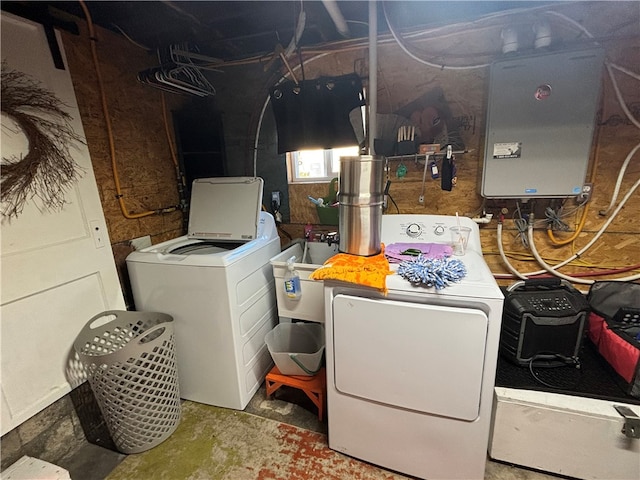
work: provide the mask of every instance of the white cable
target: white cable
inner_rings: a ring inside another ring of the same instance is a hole
[[[534,7],[520,8],[492,13],[481,17],[475,20],[445,25],[428,30],[421,30],[417,32],[406,35],[406,37],[418,37],[432,34],[441,30],[446,30],[448,33],[440,37],[432,37],[435,38],[442,38],[451,35],[451,30],[454,29],[466,27],[474,27],[481,23],[507,16],[513,16],[521,14],[533,13],[539,10],[548,8],[548,5],[541,5],[543,6]],[[452,34],[458,34],[461,32],[455,32]]]
[[[561,13],[549,10],[543,13],[550,15],[556,16],[562,19],[571,24],[590,38],[594,39],[594,36],[583,26],[578,22],[567,16]]]
[[[253,167],[253,173],[254,177],[257,177],[257,157],[259,138],[259,134],[261,130],[261,127],[264,115],[265,112],[270,100],[270,96],[268,94],[267,96],[258,119],[258,123],[256,127],[256,134],[254,142]]]
[[[613,87],[618,103],[627,117],[636,127],[640,129],[640,122],[636,119],[628,108],[623,98],[613,71],[612,69],[615,68],[620,71],[635,78],[640,80],[640,76],[624,68],[606,61],[605,65]],[[598,212],[602,215],[606,215],[613,207],[617,199],[622,181],[624,177],[627,167],[631,159],[640,147],[640,143],[631,150],[627,156],[619,172],[614,191],[609,206],[605,210]],[[544,13],[556,16],[570,23],[591,38],[594,36],[584,27],[572,19],[562,14],[553,11],[549,11]]]
[[[640,75],[630,71],[618,65],[607,62],[605,64],[615,92],[619,104],[628,118],[636,127],[640,129],[640,122],[634,118],[632,114],[627,107],[623,99],[616,80],[612,70],[613,67],[628,75],[640,80]],[[563,14],[552,11],[546,11],[545,14],[552,15],[560,18],[569,23],[585,34],[588,38],[595,39],[594,35],[590,33],[587,29],[578,22]]]
[[[388,25],[389,29],[397,44],[408,56],[422,64],[442,70],[466,70],[484,68],[489,67],[489,63],[464,66],[451,66],[439,65],[420,58],[409,51],[405,46],[395,31],[388,17],[386,9],[386,2],[383,2],[383,11],[387,25]]]
[[[610,79],[619,105],[627,117],[633,125],[640,129],[640,122],[636,119],[628,108],[623,98],[613,71],[614,68],[640,81],[640,75],[616,64],[604,62]],[[639,150],[640,144],[637,144],[627,156],[619,172],[613,195],[607,209],[598,212],[602,215],[606,215],[611,210],[617,199],[622,181],[629,163],[634,154]],[[547,11],[546,14],[556,16],[571,24],[590,38],[595,38],[587,29],[577,22],[569,17],[560,13],[552,11]]]
[[[614,68],[639,80],[640,80],[640,75],[634,73],[618,65],[606,62],[605,65],[613,87],[618,103],[627,117],[636,127],[640,129],[640,122],[636,119],[628,108],[623,98],[613,71]],[[602,215],[606,215],[613,207],[617,199],[622,181],[624,177],[627,167],[632,157],[640,147],[638,143],[631,151],[628,155],[619,172],[613,195],[608,208],[599,212]],[[558,17],[571,24],[590,38],[595,38],[587,29],[571,18],[557,12],[547,11],[546,14],[553,15]]]
[[[633,193],[640,185],[640,179],[638,179],[630,189],[622,200],[618,205],[611,216],[607,220],[600,229],[591,241],[589,242],[570,259],[564,263],[563,261],[563,265],[582,255],[586,251],[593,245],[604,232],[615,218],[622,208],[626,203]]]
[[[595,282],[592,280],[587,280],[579,278],[571,277],[556,271],[543,260],[537,251],[534,244],[533,231],[533,225],[529,225],[527,230],[529,241],[529,248],[534,257],[539,264],[548,272],[558,277],[569,281],[575,283],[586,284],[590,285]]]
[[[300,39],[304,31],[306,23],[306,14],[302,5],[301,4],[301,9],[296,26],[295,33],[287,47],[284,52],[285,58],[288,58],[297,48]]]
[[[627,156],[619,172],[617,180],[611,200],[609,206],[604,210],[599,211],[600,215],[606,215],[613,207],[617,199],[622,182],[627,168],[630,161],[635,153],[640,149],[640,143],[638,143],[631,151]]]
[[[640,74],[631,71],[619,65],[613,63],[609,63],[610,66],[636,79],[636,80],[640,80]]]
[[[614,212],[597,232],[590,242],[589,242],[576,253],[567,259],[553,266],[549,266],[552,270],[556,270],[568,264],[583,255],[602,235],[631,196],[640,183],[640,178],[631,188],[627,193]],[[549,271],[546,269],[530,272],[523,273],[511,266],[510,270],[517,276],[520,278],[525,278],[542,274]],[[498,238],[499,242],[498,246],[501,251],[501,231],[499,231]],[[510,267],[506,254],[503,260],[508,267]],[[499,223],[497,227],[501,227]],[[535,245],[533,247],[535,250]]]
[[[489,64],[456,67],[439,65],[431,63],[417,57],[408,51],[397,36],[389,20],[384,2],[383,2],[383,10],[387,24],[396,42],[405,53],[416,60],[426,65],[441,69],[455,69],[459,70],[470,69],[483,68],[489,65]],[[607,63],[607,68],[618,102],[625,113],[630,120],[636,127],[640,128],[640,124],[633,116],[624,102],[611,68],[614,68],[635,78],[640,78],[639,76],[615,64],[611,64]],[[256,174],[258,143],[259,135],[264,114],[270,99],[267,97],[259,118],[254,146],[254,156],[253,160],[254,168],[254,175]],[[552,11],[546,11],[545,13],[551,15],[556,16],[571,24],[581,31],[590,38],[595,38],[587,29],[571,18],[563,14]],[[637,145],[628,156],[619,174],[618,181],[620,183],[629,160],[639,147]],[[333,52],[325,52],[309,59],[306,62],[308,63],[328,55]],[[615,193],[610,204],[605,213],[609,211],[612,206],[615,202],[619,189],[619,185],[617,184]],[[502,13],[486,17],[482,20],[490,19],[502,16]],[[433,33],[445,27],[440,27],[421,34]],[[567,263],[562,263],[555,266],[556,269]],[[506,15],[521,12],[512,12],[503,13]],[[538,272],[533,272],[527,275],[534,275],[539,274]],[[293,68],[296,70],[300,68],[299,65]],[[524,13],[529,9],[523,9]],[[298,22],[299,27],[302,22]]]
[[[346,38],[350,38],[351,34],[349,28],[345,19],[338,5],[336,0],[321,0],[325,8],[333,22],[338,32],[342,37]]]
[[[640,129],[640,123],[633,115],[630,111],[625,103],[614,75],[611,67],[609,63],[605,63],[606,67],[613,86],[616,97],[620,106],[629,120],[638,128]]]
[[[619,203],[611,217],[609,217],[605,223],[591,241],[586,244],[582,249],[567,260],[553,267],[549,266],[540,256],[535,247],[533,239],[533,225],[529,224],[528,233],[530,251],[538,262],[547,272],[575,283],[590,284],[595,282],[592,280],[586,280],[568,276],[556,271],[557,268],[570,262],[579,257],[593,245],[604,232],[640,184],[639,178],[630,189],[620,203]],[[640,278],[640,273],[628,277],[612,279],[618,281],[632,281]]]
[[[499,253],[502,260],[505,265],[512,274],[519,278],[523,280],[527,280],[527,277],[519,272],[509,261],[506,256],[502,243],[502,222],[499,222],[497,228],[497,236]]]

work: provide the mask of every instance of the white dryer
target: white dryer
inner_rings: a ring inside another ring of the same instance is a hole
[[[273,364],[264,340],[265,335],[276,325],[278,319],[273,275],[270,259],[280,252],[280,241],[273,218],[269,213],[261,211],[263,179],[254,177],[197,178],[193,183],[188,234],[132,253],[126,258],[136,309],[143,311],[158,311],[170,314],[174,318],[177,361],[180,395],[184,399],[227,408],[244,409]]]
[[[329,448],[389,469],[424,479],[483,479],[484,475],[492,411],[493,393],[503,302],[503,296],[482,256],[478,226],[468,218],[460,218],[461,224],[472,228],[466,254],[460,257],[468,273],[460,282],[440,290],[413,285],[396,274],[387,277],[387,296],[373,289],[325,280],[325,312]],[[449,228],[457,224],[456,217],[421,215],[385,215],[382,219],[382,242],[387,245],[397,242],[449,243]]]

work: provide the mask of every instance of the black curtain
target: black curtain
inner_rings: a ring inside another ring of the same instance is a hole
[[[362,107],[365,103],[361,79],[356,73],[337,77],[322,77],[312,80],[303,80],[297,84],[292,81],[286,81],[270,89],[270,99],[275,117],[278,136],[278,153],[308,149],[326,149],[356,145],[358,141],[348,114],[355,108]]]

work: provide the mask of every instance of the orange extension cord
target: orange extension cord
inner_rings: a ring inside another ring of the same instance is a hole
[[[552,243],[557,246],[561,246],[566,245],[574,241],[580,234],[586,222],[588,210],[589,210],[589,201],[584,206],[578,226],[572,235],[566,239],[560,240],[556,238],[551,228],[547,227],[547,234]],[[598,146],[600,141],[601,128],[598,128],[598,131],[596,140],[594,160],[592,168],[589,177],[589,182],[593,185],[595,179],[599,157]],[[604,93],[601,100],[602,105],[604,105]]]
[[[79,0],[87,21],[89,32],[91,51],[100,91],[101,101],[107,130],[113,175],[116,191],[116,196],[123,216],[128,219],[137,219],[153,215],[175,211],[178,208],[174,206],[154,210],[150,210],[138,213],[129,213],[124,200],[119,179],[114,145],[113,134],[104,87],[102,76],[99,66],[96,45],[97,38],[95,34],[94,26],[88,8],[83,0]],[[162,94],[162,100],[163,116],[172,159],[176,168],[177,173],[179,170],[178,163],[170,136],[166,112],[166,105],[164,94]],[[182,177],[180,182],[184,183]]]

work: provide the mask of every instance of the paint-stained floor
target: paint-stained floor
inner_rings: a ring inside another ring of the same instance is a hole
[[[195,408],[193,402],[185,402],[184,407],[195,412],[187,417],[195,425],[181,425],[175,433],[190,431],[200,425],[207,443],[192,436],[186,437],[175,434],[164,442],[169,450],[159,451],[161,446],[151,449],[158,451],[143,458],[124,461],[128,456],[88,443],[62,466],[68,470],[73,480],[104,480],[109,477],[114,480],[145,480],[149,478],[171,480],[190,478],[216,479],[263,478],[286,480],[297,478],[324,480],[331,478],[348,480],[358,478],[399,480],[408,478],[330,451],[326,447],[327,422],[318,419],[316,406],[300,391],[286,386],[278,390],[272,399],[267,399],[264,384],[253,397],[245,411],[253,416],[267,418],[281,423],[260,421],[258,417],[228,415],[231,419],[224,433],[208,432],[206,418],[197,415],[216,416],[218,409]],[[553,480],[559,477],[488,460],[485,478],[491,480]],[[322,450],[322,461],[300,448],[286,443],[288,437],[296,438]],[[240,448],[243,439],[263,438],[253,448],[251,455]],[[218,452],[220,458],[192,463],[193,459],[210,458],[202,450]],[[165,469],[160,462],[167,462]],[[179,454],[183,450],[191,454]],[[174,455],[165,453],[175,450]]]

